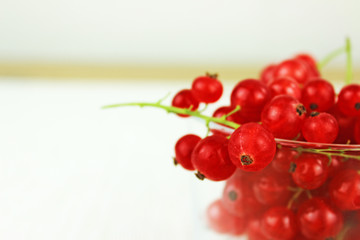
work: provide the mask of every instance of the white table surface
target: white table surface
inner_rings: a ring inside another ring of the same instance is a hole
[[[190,86],[191,80],[178,83],[150,82],[124,82],[46,81],[34,79],[2,78],[0,84],[0,239],[32,240],[83,239],[89,240],[118,239],[130,240],[145,239],[153,240],[216,239],[230,239],[223,236],[219,237],[207,229],[203,213],[207,205],[221,194],[223,183],[216,183],[208,181],[201,182],[196,179],[193,174],[173,165],[172,160],[174,144],[178,138],[187,133],[205,134],[206,130],[202,123],[193,119],[181,119],[157,109],[128,108],[101,110],[102,105],[119,102],[140,101],[156,101],[170,91],[174,94],[176,91]],[[229,97],[230,85],[225,93]],[[227,102],[227,96],[222,102]]]

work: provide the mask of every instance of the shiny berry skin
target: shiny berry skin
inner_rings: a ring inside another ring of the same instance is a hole
[[[296,218],[293,212],[289,209],[285,207],[272,207],[266,211],[261,219],[260,225],[263,233],[268,239],[275,240],[290,240],[295,237],[298,230],[297,227]]]
[[[291,162],[293,162],[298,154],[298,152],[288,147],[281,146],[281,147],[277,149],[275,156],[271,164],[272,168],[278,172],[281,173],[288,173],[290,169]]]
[[[217,78],[217,75],[209,75],[207,76],[201,76],[197,78],[193,81],[191,90],[193,94],[193,95],[199,102],[208,103],[213,103],[220,99],[222,95],[223,91],[223,87],[221,83]]]
[[[175,159],[174,161],[179,164],[184,168],[188,170],[195,170],[195,169],[192,164],[191,159],[191,155],[194,149],[197,144],[201,139],[198,135],[189,134],[182,137],[176,142],[175,147]]]
[[[269,85],[270,94],[272,98],[279,95],[288,95],[300,100],[301,96],[301,90],[298,83],[294,80],[288,77],[279,77],[281,78],[274,79]]]
[[[343,217],[340,211],[332,207],[328,202],[321,198],[315,197],[306,201],[301,204],[297,213],[298,226],[302,234],[306,237],[310,239],[328,239],[335,238],[341,230],[343,226]]]
[[[230,138],[229,143],[228,149],[230,158],[234,165],[243,170],[248,171],[258,171],[264,168],[271,162],[274,157],[276,150],[276,144],[273,135],[267,130],[259,124],[255,123],[247,123],[242,125],[234,131]]]
[[[242,218],[236,216],[228,212],[225,208],[221,200],[216,200],[209,206],[206,213],[207,216],[207,220],[210,227],[217,232],[222,233],[230,234],[235,236],[243,234],[245,231],[246,224],[246,220]]]
[[[260,75],[260,81],[262,82],[266,85],[268,85],[272,82],[273,78],[273,73],[276,67],[277,66],[273,64],[271,65],[270,65],[263,69]]]
[[[174,97],[172,101],[172,106],[180,108],[189,109],[191,106],[191,110],[195,110],[198,109],[199,105],[199,103],[194,97],[191,91],[192,90],[186,89],[179,91]],[[189,115],[179,114],[178,115],[178,116],[183,117],[189,117]]]
[[[296,56],[295,55],[295,59],[300,61],[305,65],[307,65],[308,69],[308,74],[309,79],[313,78],[320,77],[320,74],[317,68],[317,65],[315,59],[311,56],[307,54],[300,54]]]
[[[306,141],[310,142],[323,143],[330,143],[334,142],[337,137],[339,131],[339,127],[336,119],[330,114],[324,112],[320,113],[316,112],[312,112],[309,117],[305,119],[302,128],[302,134],[306,140]]]
[[[336,143],[340,143],[345,144],[349,142],[354,144],[354,136],[353,136],[356,117],[349,117],[343,114],[338,108],[337,104],[336,104],[327,112],[329,113],[335,117],[337,121],[339,126],[339,130],[337,138],[334,142]]]
[[[360,118],[358,118],[355,124],[354,129],[354,138],[356,143],[360,144]]]
[[[225,208],[231,213],[237,216],[242,217],[251,216],[258,213],[262,211],[263,207],[256,199],[252,190],[251,178],[249,178],[246,176],[234,176],[229,179],[226,183],[223,193],[222,197],[222,201]]]
[[[261,114],[261,119],[262,125],[272,133],[276,138],[291,139],[295,138],[299,133],[306,115],[306,111],[303,105],[296,99],[290,96],[285,95],[281,95],[272,99],[264,108]]]
[[[259,216],[255,216],[250,219],[247,227],[247,231],[248,239],[251,240],[265,240],[267,239],[264,235],[261,230],[260,222],[260,218]]]
[[[301,94],[302,96],[301,101],[309,112],[313,111],[322,112],[329,110],[333,106],[335,102],[335,92],[333,86],[327,81],[323,79],[317,78],[319,79],[314,79],[307,82],[304,86]]]
[[[324,184],[327,179],[328,175],[328,164],[329,160],[325,155],[306,153],[302,153],[294,162],[293,166],[295,169],[292,173],[292,177],[295,183],[300,187],[306,189],[315,189],[319,187]]]
[[[352,169],[347,169],[337,173],[331,181],[329,187],[330,196],[332,201],[339,209],[344,210],[360,210],[360,176],[358,172]]]
[[[345,115],[350,116],[360,116],[360,85],[356,84],[351,84],[344,87],[343,87],[338,96],[338,101],[337,103],[340,111],[344,113]]]
[[[301,61],[294,59],[289,59],[291,60],[286,60],[282,62],[275,68],[274,73],[274,78],[285,77],[289,77],[293,79],[299,83],[300,84],[304,84],[308,79],[308,71],[307,66],[302,63]]]
[[[224,115],[228,114],[234,110],[236,108],[232,106],[224,106],[219,108],[213,113],[213,115],[211,116],[215,117],[220,118]],[[239,113],[240,112],[236,112],[230,115],[231,116],[226,117],[226,120],[234,122],[240,124],[244,123],[244,121]]]
[[[245,112],[245,113],[249,112],[255,115],[259,121],[260,119],[260,113],[264,106],[270,99],[270,93],[266,85],[259,81],[254,79],[247,79],[238,83],[234,88],[231,94],[231,105],[235,107],[236,106],[241,106],[241,112]]]
[[[227,150],[228,146],[228,139],[221,135],[213,135],[207,137],[203,139],[198,143],[193,151],[191,159],[193,165],[200,173],[202,175],[206,178],[215,181],[221,181],[227,179],[234,173],[236,168],[231,161]]]
[[[288,189],[290,182],[290,174],[281,174],[277,172],[271,168],[266,168],[258,178],[254,181],[253,186],[253,191],[256,198],[259,202],[263,204],[268,206],[281,205],[286,203],[289,199],[291,193]]]

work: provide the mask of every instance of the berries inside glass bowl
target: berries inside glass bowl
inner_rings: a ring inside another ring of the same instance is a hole
[[[174,95],[171,105],[163,104],[164,99],[151,103],[142,102],[110,105],[104,108],[131,106],[150,107],[160,108],[183,117],[198,118],[204,120],[208,132],[203,137],[188,133],[176,141],[174,163],[195,174],[199,180],[225,181],[224,190],[218,199],[212,202],[207,211],[208,226],[220,234],[238,235],[245,234],[252,240],[316,240],[355,239],[354,235],[359,234],[360,222],[360,84],[351,83],[350,41],[343,50],[348,55],[346,84],[337,93],[330,81],[320,75],[325,61],[316,62],[313,56],[302,53],[276,64],[271,64],[264,68],[259,79],[249,78],[234,83],[231,95],[227,97],[227,105],[216,106],[210,114],[204,114],[209,110],[208,105],[215,104],[223,95],[223,86],[217,74],[208,74],[194,78],[190,88],[181,90]]]

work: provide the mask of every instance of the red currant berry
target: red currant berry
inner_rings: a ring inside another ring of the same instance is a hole
[[[279,147],[281,148],[278,147],[274,158],[271,164],[271,165],[273,168],[275,170],[280,173],[288,173],[290,169],[291,162],[293,162],[298,154],[298,152],[288,147],[282,146]]]
[[[245,231],[246,223],[245,219],[241,218],[238,217],[231,214],[225,209],[221,200],[217,200],[214,202],[208,207],[207,212],[207,217],[208,223],[212,229],[220,233],[224,233],[234,235],[240,235],[244,233]]]
[[[360,118],[358,118],[355,124],[354,131],[354,138],[356,142],[356,143],[360,144]]]
[[[231,112],[235,109],[233,106],[224,106],[219,108],[213,113],[213,117],[221,118],[223,116],[230,113]],[[239,113],[240,112],[236,112],[230,115],[231,116],[226,117],[226,120],[234,122],[240,124],[242,124],[244,121]]]
[[[263,208],[259,202],[256,199],[252,190],[252,185],[247,176],[239,176],[237,177],[232,177],[227,181],[223,192],[222,199],[224,207],[231,213],[237,216],[241,217],[250,216],[259,213]]]
[[[228,147],[228,141],[226,137],[219,135],[213,135],[207,137],[203,139],[198,143],[193,151],[191,159],[194,167],[199,171],[196,175],[200,178],[206,178],[215,181],[221,181],[227,179],[234,173],[236,168],[231,161],[229,157],[227,149]]]
[[[307,54],[300,54],[296,56],[295,55],[295,59],[299,60],[300,61],[305,65],[307,65],[309,72],[308,71],[309,77],[309,79],[313,78],[320,77],[320,74],[317,68],[317,65],[315,59],[311,56]]]
[[[305,120],[306,111],[304,106],[296,99],[290,96],[285,95],[281,95],[272,99],[264,108],[261,114],[261,121],[264,127],[270,131],[276,138],[291,139],[295,138],[299,133],[301,129],[304,118]]]
[[[271,168],[267,169],[253,182],[253,188],[254,194],[257,200],[261,203],[268,206],[279,205],[285,204],[288,200],[290,196],[290,191],[288,191],[288,187],[290,184],[290,178],[289,174],[281,174],[275,171]]]
[[[335,176],[340,170],[344,168],[344,164],[343,163],[344,159],[342,157],[336,156],[331,156],[331,162],[329,166],[329,168],[328,177],[331,178]]]
[[[303,235],[308,238],[313,239],[328,239],[335,238],[342,228],[343,226],[343,217],[340,211],[330,206],[323,198],[314,197],[308,200],[301,204],[297,213],[297,218],[300,230]]]
[[[296,218],[293,212],[289,209],[281,206],[282,207],[273,207],[267,210],[261,219],[260,227],[261,225],[262,232],[268,239],[275,240],[290,240],[295,237],[298,230],[297,227]]]
[[[335,101],[335,92],[333,86],[327,81],[323,79],[314,79],[307,82],[303,87],[301,95],[302,95],[301,102],[303,103],[307,110],[314,111],[323,112],[328,110],[334,105]]]
[[[308,70],[306,66],[301,61],[293,59],[288,60],[284,61],[277,66],[274,71],[274,78],[285,77],[289,77],[297,81],[298,83],[303,84],[308,80]]]
[[[180,91],[174,96],[174,97],[172,101],[172,106],[180,108],[188,109],[191,108],[191,110],[195,110],[198,109],[199,103],[194,97],[191,91],[192,90],[185,89]],[[179,114],[177,114],[181,117],[189,117],[189,115]]]
[[[292,172],[292,176],[295,183],[300,187],[306,189],[315,189],[321,186],[327,180],[328,174],[328,164],[329,160],[326,156],[318,154],[303,153],[294,161],[293,165],[294,171]]]
[[[195,169],[192,164],[191,159],[191,155],[196,145],[201,139],[198,135],[189,134],[180,138],[175,145],[175,158],[174,160],[176,164],[178,163],[184,168],[188,170],[195,170]]]
[[[207,76],[201,76],[195,79],[192,84],[192,88],[191,90],[195,98],[200,102],[207,103],[211,103],[215,102],[221,98],[223,91],[223,87],[220,81],[217,79],[217,75],[212,75],[208,74]]]
[[[238,83],[234,88],[231,94],[231,105],[235,107],[236,106],[241,106],[241,112],[249,113],[254,115],[260,121],[260,113],[264,106],[270,99],[270,94],[268,89],[265,84],[257,80],[253,79],[247,79]]]
[[[301,90],[298,83],[294,80],[288,77],[280,77],[271,82],[269,86],[270,94],[272,98],[279,95],[288,95],[293,97],[297,99],[301,99]]]
[[[340,111],[344,113],[345,115],[350,116],[360,116],[360,85],[356,84],[352,84],[345,86],[340,92],[338,97],[338,101],[337,103]]]
[[[242,125],[237,129],[234,132],[230,137],[228,149],[230,158],[234,165],[241,169],[248,171],[258,171],[264,168],[271,162],[274,157],[276,150],[276,144],[273,135],[263,127],[256,123],[247,123]]]
[[[250,219],[247,227],[247,231],[248,239],[251,240],[265,240],[267,239],[262,232],[260,225],[260,218],[255,216]]]
[[[335,118],[331,115],[327,113],[312,112],[309,117],[305,119],[302,128],[302,133],[307,142],[326,143],[330,143],[334,142],[337,137],[339,130],[338,124]]]
[[[263,82],[266,85],[270,84],[273,79],[273,74],[274,70],[276,67],[277,66],[273,64],[268,66],[264,69],[263,69],[260,75],[260,79],[262,83]]]
[[[346,210],[356,210],[360,209],[360,176],[358,172],[352,169],[346,169],[336,174],[330,183],[329,190],[331,199],[339,209]]]
[[[342,144],[350,142],[352,143],[355,141],[353,136],[355,123],[356,118],[354,117],[349,117],[345,115],[338,109],[338,105],[336,103],[328,112],[335,117],[337,121],[339,126],[339,130],[337,138],[334,142],[337,143],[342,143]]]

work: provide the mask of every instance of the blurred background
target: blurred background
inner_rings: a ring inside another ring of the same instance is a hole
[[[360,69],[360,45],[359,16],[360,2],[356,0],[285,1],[185,0],[181,1],[67,0],[2,0],[0,10],[0,218],[0,239],[170,239],[222,239],[207,231],[203,213],[210,200],[220,196],[222,183],[198,182],[191,172],[172,166],[173,147],[177,139],[187,133],[205,134],[206,130],[202,123],[193,119],[181,119],[155,109],[134,109],[130,108],[101,110],[101,106],[112,103],[135,101],[157,101],[169,92],[173,94],[183,88],[189,88],[193,79],[206,71],[218,72],[225,85],[224,97],[217,106],[229,103],[230,90],[239,80],[251,77],[257,78],[261,69],[267,64],[280,61],[300,52],[312,53],[319,61],[334,49],[344,46],[345,38],[350,36],[353,46],[354,78],[359,83]],[[345,77],[345,55],[339,57],[324,69],[323,75],[339,86]]]

